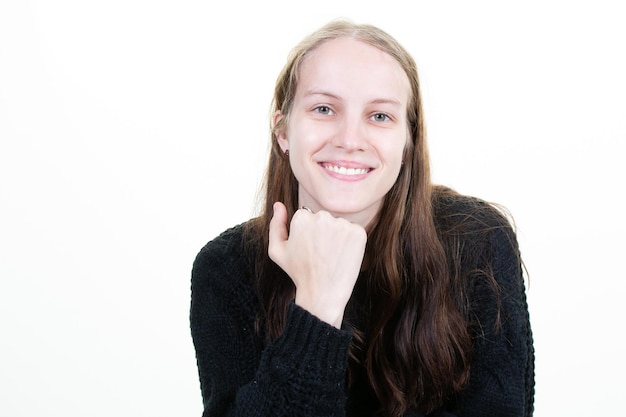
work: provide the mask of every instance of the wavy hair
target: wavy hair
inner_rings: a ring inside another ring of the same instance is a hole
[[[419,79],[416,64],[408,52],[393,38],[385,32],[371,25],[359,25],[344,21],[333,21],[307,37],[293,49],[277,80],[272,107],[284,116],[272,129],[272,143],[264,184],[264,203],[259,217],[249,224],[249,234],[260,246],[254,264],[262,310],[258,329],[270,340],[277,338],[284,328],[286,311],[295,294],[294,286],[289,278],[267,255],[269,223],[272,217],[272,203],[280,200],[287,206],[289,219],[298,208],[298,183],[276,140],[276,133],[287,125],[298,83],[300,67],[308,55],[325,42],[341,37],[351,37],[380,49],[397,60],[408,77],[412,90],[407,110],[409,137],[403,158],[403,166],[395,183],[386,195],[374,226],[369,231],[363,271],[346,311],[359,307],[365,309],[368,319],[361,323],[345,321],[355,334],[350,352],[349,367],[349,384],[362,377],[367,379],[385,414],[393,417],[400,416],[412,407],[429,413],[441,406],[446,399],[463,388],[468,380],[471,346],[468,324],[458,302],[458,289],[434,221],[432,200],[435,188],[431,183],[428,152],[426,144]]]

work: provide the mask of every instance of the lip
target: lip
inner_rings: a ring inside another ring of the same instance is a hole
[[[317,164],[331,177],[345,181],[358,181],[368,176],[368,174],[375,169],[368,165],[354,161],[345,161],[324,161]]]

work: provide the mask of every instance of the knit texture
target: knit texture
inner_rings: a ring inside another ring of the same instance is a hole
[[[348,389],[346,379],[348,352],[352,337],[351,332],[334,328],[293,303],[289,306],[285,328],[281,336],[268,344],[256,331],[256,321],[260,306],[253,280],[253,268],[243,240],[243,224],[226,231],[206,245],[197,256],[192,270],[191,330],[196,353],[204,410],[203,417],[216,416],[364,416],[357,404],[372,404],[371,391]],[[468,386],[461,396],[451,399],[442,410],[431,416],[496,417],[524,417],[532,415],[534,390],[534,353],[524,286],[514,233],[503,219],[490,214],[478,219],[486,225],[489,232],[484,239],[475,240],[468,236],[467,251],[463,267],[470,271],[484,259],[489,259],[498,285],[497,292],[486,280],[476,279],[470,281],[469,295],[474,346],[474,357]],[[449,229],[470,216],[475,220],[476,200],[462,197],[438,202],[435,206],[436,223],[442,230]],[[411,410],[404,417],[424,417],[416,410]],[[377,416],[372,409],[366,415]]]

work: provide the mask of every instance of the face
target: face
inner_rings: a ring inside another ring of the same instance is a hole
[[[326,42],[313,51],[301,64],[299,81],[286,128],[276,135],[282,150],[288,149],[291,168],[299,184],[299,205],[307,206],[314,211],[325,210],[337,217],[342,217],[367,227],[376,216],[386,194],[394,184],[400,172],[403,152],[408,139],[407,108],[411,90],[407,76],[398,62],[387,53],[353,38],[343,37]],[[276,113],[275,122],[283,116]]]

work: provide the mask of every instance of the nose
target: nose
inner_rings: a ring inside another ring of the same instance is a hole
[[[366,132],[365,123],[358,117],[353,116],[348,118],[347,116],[342,118],[339,124],[339,127],[335,133],[332,140],[332,144],[347,151],[359,151],[364,150],[367,146]]]

